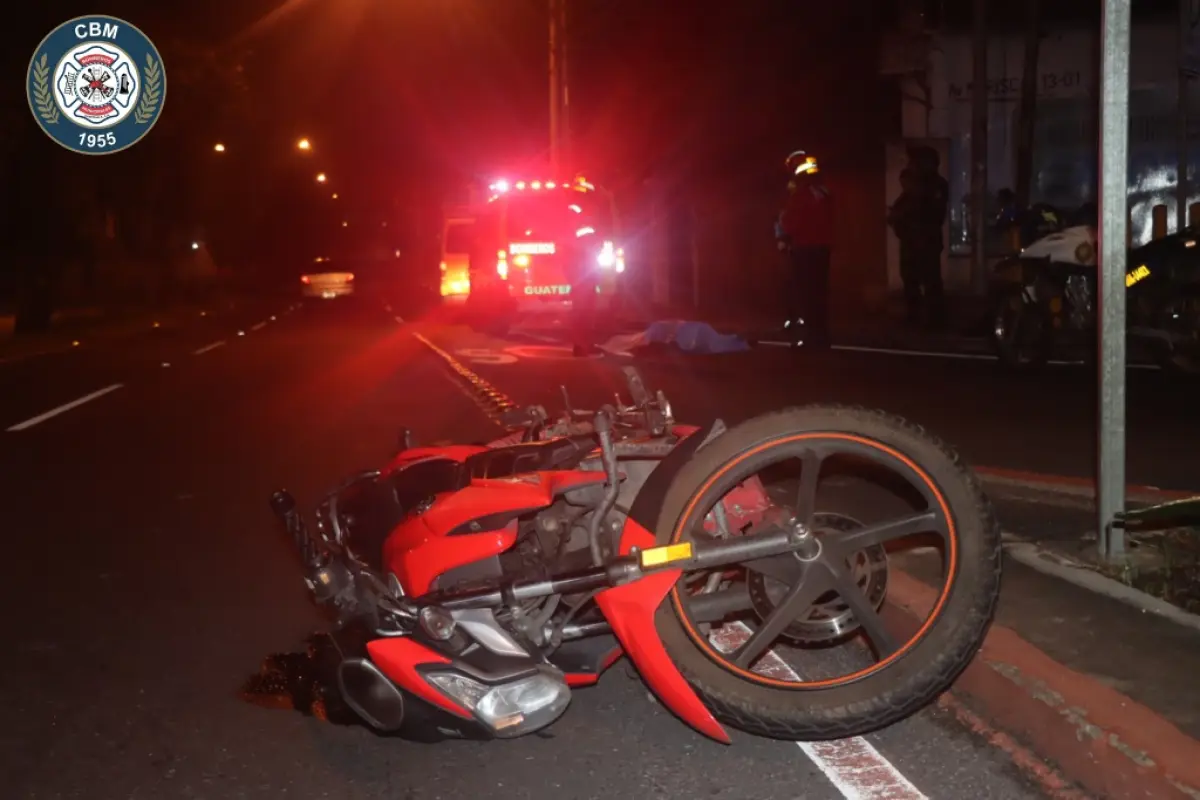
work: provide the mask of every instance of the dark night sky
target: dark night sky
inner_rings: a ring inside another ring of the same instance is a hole
[[[653,171],[681,174],[725,169],[748,157],[776,164],[789,149],[852,145],[860,129],[879,133],[872,101],[876,90],[872,3],[826,8],[793,0],[759,0],[742,4],[707,0],[571,0],[572,125],[576,136],[576,164],[601,181]],[[254,40],[246,65],[263,118],[256,130],[225,133],[221,138],[311,136],[320,149],[321,167],[365,191],[372,182],[374,194],[410,175],[456,169],[465,174],[493,175],[540,162],[547,148],[546,0],[301,0],[270,31]],[[169,4],[147,0],[112,0],[103,9],[138,25],[155,40],[181,35],[220,43],[277,5],[279,0],[215,0]],[[30,48],[55,24],[95,6],[72,2],[29,10],[17,24]],[[171,64],[167,62],[168,94],[164,115],[187,99],[170,91]]]

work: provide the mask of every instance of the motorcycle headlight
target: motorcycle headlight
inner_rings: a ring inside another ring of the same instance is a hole
[[[545,727],[560,717],[570,702],[570,690],[562,679],[541,670],[534,675],[496,686],[488,686],[461,674],[449,672],[430,673],[427,680],[468,709],[499,738],[510,738],[526,734]]]

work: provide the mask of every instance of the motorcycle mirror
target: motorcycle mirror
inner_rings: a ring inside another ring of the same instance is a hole
[[[409,428],[405,427],[400,430],[397,445],[399,453],[414,447],[414,441],[412,432]]]
[[[640,408],[644,407],[650,402],[651,398],[639,373],[633,366],[626,366],[623,368],[633,405]]]
[[[296,512],[297,505],[295,499],[289,491],[281,489],[272,494],[270,501],[270,505],[273,512],[280,518],[285,518]]]

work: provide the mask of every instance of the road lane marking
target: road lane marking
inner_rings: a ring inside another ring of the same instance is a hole
[[[851,352],[896,355],[915,357],[986,361],[999,361],[998,357],[992,354],[978,353],[958,353],[947,351],[931,351],[849,345],[831,345],[829,349]],[[1083,366],[1086,362],[1082,360],[1050,359],[1046,363],[1053,366]],[[1127,363],[1127,369],[1160,370],[1160,366],[1156,364],[1132,363]],[[760,342],[760,344],[783,345],[775,342]]]
[[[395,321],[399,324],[405,324],[405,323],[404,319],[400,316],[398,316],[398,315],[394,317]]]
[[[843,351],[931,358],[942,358],[966,360],[997,361],[996,355],[971,353],[959,353],[944,351],[930,351],[848,345],[831,345],[830,349]]]
[[[930,800],[871,744],[862,737],[853,738],[821,742],[795,742],[798,746],[847,800]],[[714,632],[710,638],[716,647],[725,652],[733,651],[750,637],[751,629],[743,623],[735,622],[726,625]],[[773,678],[790,681],[801,681],[800,675],[785,661],[771,649],[759,660],[757,671]]]
[[[477,364],[496,365],[504,365],[517,363],[518,359],[515,355],[484,348],[464,348],[454,351],[456,355]]]
[[[201,355],[212,350],[225,345],[226,344],[225,340],[220,340],[193,351],[193,355]]]
[[[120,382],[96,391],[20,423],[7,428],[7,432],[15,432],[27,429],[98,398],[124,386]]]
[[[265,321],[256,324],[249,329],[253,332],[259,330],[266,326],[266,322]]]

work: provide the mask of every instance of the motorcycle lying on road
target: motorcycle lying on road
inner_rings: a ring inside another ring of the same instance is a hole
[[[920,428],[884,413],[827,404],[768,413],[727,429],[719,420],[698,427],[677,424],[665,395],[650,393],[632,368],[625,370],[632,403],[617,402],[593,412],[568,411],[552,419],[541,406],[506,413],[509,435],[492,443],[415,447],[408,432],[390,464],[351,478],[320,503],[311,528],[288,491],[275,492],[270,504],[302,557],[308,588],[337,618],[319,662],[331,695],[378,732],[419,740],[512,738],[542,730],[565,713],[574,688],[588,686],[624,654],[660,701],[694,729],[727,744],[729,727],[767,737],[795,740],[833,739],[867,733],[910,716],[943,692],[980,648],[998,600],[1001,558],[999,525],[977,479],[952,451]],[[944,575],[921,576],[936,597],[923,623],[902,622],[885,603],[894,546],[910,537],[943,557]],[[885,475],[904,505],[868,521],[822,507],[818,488],[851,468]]]
[[[1004,259],[994,267],[990,317],[992,342],[1002,363],[1009,367],[1026,368],[1045,365],[1060,344],[1075,344],[1090,358],[1096,351],[1097,323],[1097,230],[1089,226],[1075,226],[1039,239],[1016,255]],[[1164,369],[1187,373],[1200,373],[1200,250],[1196,247],[1200,231],[1190,228],[1130,250],[1127,277],[1127,332],[1131,340],[1144,345]]]

